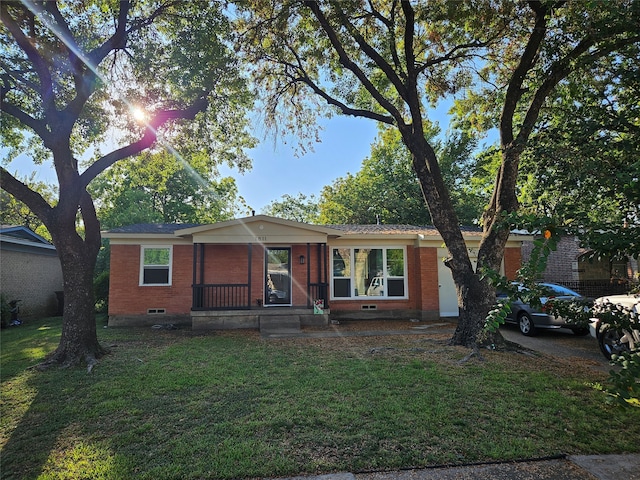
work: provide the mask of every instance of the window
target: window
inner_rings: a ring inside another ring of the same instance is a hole
[[[351,297],[351,272],[351,249],[345,248],[337,248],[333,250],[333,297]]]
[[[141,260],[140,285],[171,285],[171,269],[172,251],[171,247],[143,247],[141,249]]]
[[[374,297],[382,298],[397,297],[406,297],[405,248],[334,248],[332,252],[332,298],[351,298]]]

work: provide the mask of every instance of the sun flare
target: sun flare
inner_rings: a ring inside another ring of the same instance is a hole
[[[129,109],[133,117],[136,121],[141,123],[146,121],[147,119],[147,114],[144,109],[141,108],[137,106],[133,106]]]

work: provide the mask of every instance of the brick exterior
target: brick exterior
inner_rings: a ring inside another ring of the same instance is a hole
[[[36,317],[53,316],[58,312],[58,303],[55,291],[63,291],[62,271],[57,255],[45,255],[33,253],[7,250],[3,249],[0,254],[0,282],[2,294],[9,300],[18,299],[23,301],[19,304],[20,312],[19,317],[23,319]]]
[[[117,317],[145,317],[144,321],[164,322],[155,315],[149,315],[149,309],[163,309],[167,316],[190,318],[192,303],[192,285],[231,284],[240,285],[250,283],[248,302],[254,314],[265,303],[265,269],[266,247],[259,242],[264,238],[282,236],[282,241],[273,241],[274,248],[290,248],[292,285],[291,296],[291,308],[301,310],[311,307],[311,299],[307,296],[308,284],[329,283],[327,300],[331,315],[340,318],[394,318],[398,317],[431,320],[440,318],[440,291],[438,250],[441,245],[436,238],[429,238],[431,232],[425,229],[426,241],[419,226],[409,232],[402,229],[374,236],[376,232],[350,231],[334,240],[327,234],[327,245],[313,232],[313,242],[290,240],[282,233],[291,225],[281,225],[283,230],[278,230],[277,220],[262,219],[244,219],[249,226],[261,222],[255,244],[247,233],[249,227],[234,231],[226,224],[218,230],[220,236],[193,231],[197,263],[194,276],[194,245],[182,243],[173,246],[172,286],[139,286],[141,244],[135,244],[141,232],[134,232],[121,243],[112,240],[109,314],[111,319]],[[403,245],[406,251],[407,298],[381,297],[331,298],[331,248],[342,246],[352,248],[369,244],[396,247]],[[512,240],[505,252],[504,265],[506,277],[514,278],[522,257],[519,243]],[[301,239],[310,234],[305,231],[293,230]],[[183,242],[192,233],[188,232],[178,242]],[[244,310],[242,299],[235,304]],[[374,229],[382,229],[386,226],[367,226]],[[203,312],[198,310],[194,314],[198,316]],[[214,243],[223,239],[226,243]],[[304,263],[299,262],[303,255]]]
[[[110,290],[109,315],[146,315],[149,309],[165,309],[166,315],[189,315],[192,300],[193,256],[193,247],[189,245],[174,245],[173,253],[172,286],[139,286],[140,258],[140,245],[111,245]]]
[[[418,248],[416,255],[416,283],[420,285],[417,296],[419,301],[418,308],[423,311],[439,316],[439,296],[438,265],[437,248]]]
[[[631,279],[636,271],[630,262],[620,261],[610,262],[609,258],[593,259],[585,254],[589,251],[580,247],[578,238],[572,237],[563,237],[558,243],[557,249],[549,255],[546,269],[541,276],[542,281],[555,283],[585,281],[603,281],[607,282],[613,279]],[[528,261],[533,249],[533,242],[525,242],[522,246],[522,261]]]

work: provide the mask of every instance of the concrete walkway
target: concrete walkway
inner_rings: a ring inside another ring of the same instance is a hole
[[[300,476],[283,478],[279,480],[580,480],[640,480],[640,454],[625,454],[621,455],[578,455],[559,458],[502,463],[470,465],[466,466],[440,467],[384,472],[362,473],[352,473],[344,472],[315,476]]]

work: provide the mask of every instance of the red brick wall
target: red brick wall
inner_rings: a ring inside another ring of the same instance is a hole
[[[191,309],[192,295],[191,287],[193,271],[192,258],[193,247],[189,245],[178,245],[173,247],[172,286],[139,286],[140,255],[140,245],[111,245],[110,284],[109,315],[146,315],[149,309],[166,308],[166,314],[171,315],[189,314]]]
[[[193,247],[189,245],[173,246],[172,286],[139,286],[140,245],[111,245],[110,298],[109,315],[145,315],[151,308],[165,308],[167,314],[190,314],[192,295],[191,286],[193,277]],[[362,305],[375,303],[378,310],[416,310],[426,312],[439,312],[438,265],[437,248],[419,248],[407,247],[408,300],[382,300],[371,298],[359,300],[332,300],[331,309],[359,311]],[[206,245],[205,250],[205,283],[246,283],[248,274],[248,249],[246,245]],[[310,269],[310,279],[312,283],[318,283],[318,247],[314,244],[307,253],[307,245],[296,245],[292,246],[293,306],[306,306],[307,269]],[[265,252],[262,246],[254,245],[252,251],[251,305],[255,305],[257,300],[264,301],[264,265]],[[506,248],[505,253],[505,274],[512,280],[521,262],[520,248]],[[305,264],[300,265],[299,257],[305,255]],[[324,270],[324,260],[321,266]]]
[[[439,311],[438,264],[440,260],[437,255],[437,248],[424,248],[418,248],[418,260],[417,264],[421,287],[419,293],[419,308],[423,311]]]
[[[375,304],[377,311],[399,310],[438,311],[439,307],[438,289],[437,248],[415,248],[408,246],[407,253],[408,299],[400,300],[381,299],[374,297],[366,297],[357,300],[353,299],[346,300],[340,299],[331,300],[331,311],[360,311],[362,305]]]

